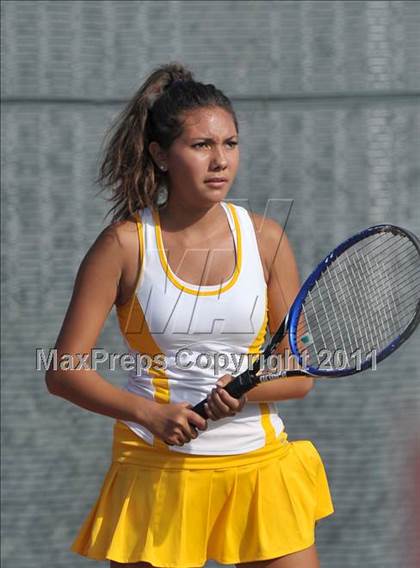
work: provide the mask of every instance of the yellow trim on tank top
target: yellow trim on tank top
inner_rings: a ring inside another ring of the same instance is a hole
[[[266,445],[270,445],[276,438],[276,433],[270,418],[270,412],[269,405],[263,402],[259,404],[261,415],[261,424],[265,433]],[[266,289],[265,308],[265,314],[263,323],[258,333],[253,342],[248,349],[248,353],[258,355],[260,351],[265,338],[268,320],[268,302],[267,291]],[[252,361],[253,363],[256,357],[252,357]]]
[[[158,252],[162,267],[169,279],[178,289],[191,294],[201,296],[208,296],[219,295],[230,289],[236,282],[240,274],[242,263],[242,242],[240,226],[235,209],[231,203],[226,203],[232,215],[234,222],[237,238],[237,260],[233,274],[227,283],[214,290],[207,290],[208,286],[203,286],[196,290],[188,287],[178,280],[178,278],[170,267],[165,254],[163,240],[161,231],[159,214],[157,210],[152,210],[152,214],[155,222],[155,229],[158,246]]]

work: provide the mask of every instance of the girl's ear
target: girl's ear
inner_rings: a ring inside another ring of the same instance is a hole
[[[148,148],[151,155],[156,166],[160,169],[167,169],[166,158],[166,153],[162,150],[160,146],[157,142],[154,141],[149,144]]]

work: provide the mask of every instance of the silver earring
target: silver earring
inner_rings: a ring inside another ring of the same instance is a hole
[[[160,169],[165,172],[166,172],[166,166],[162,165],[161,164]]]

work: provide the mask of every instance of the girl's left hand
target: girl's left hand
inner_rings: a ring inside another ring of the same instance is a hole
[[[216,420],[229,416],[233,416],[237,413],[241,411],[247,401],[247,397],[245,393],[240,399],[233,398],[223,387],[233,380],[232,375],[226,374],[217,381],[216,386],[208,396],[205,408],[208,418]]]

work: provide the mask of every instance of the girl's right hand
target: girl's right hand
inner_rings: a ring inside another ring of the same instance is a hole
[[[168,445],[182,446],[198,436],[197,428],[203,430],[207,430],[207,421],[202,417],[191,410],[192,405],[186,402],[178,403],[158,403],[154,402],[150,409],[146,427],[156,436]]]

